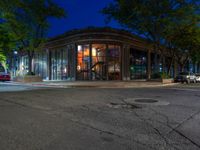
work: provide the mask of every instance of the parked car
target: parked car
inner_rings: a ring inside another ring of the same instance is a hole
[[[10,81],[11,79],[10,73],[9,75],[7,68],[6,70],[5,68],[0,62],[0,81]]]
[[[179,82],[184,83],[184,82],[189,83],[193,82],[196,83],[197,79],[196,81],[196,77],[194,73],[188,72],[181,72],[177,77],[176,75],[175,82]]]
[[[2,72],[0,74],[0,81],[10,81],[11,79],[10,75],[8,73]]]
[[[196,81],[199,82],[200,82],[200,73],[195,74],[196,76]]]

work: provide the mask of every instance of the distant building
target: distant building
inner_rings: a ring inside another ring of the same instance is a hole
[[[108,28],[87,28],[89,29],[77,30],[73,30],[64,34],[51,39],[47,42],[45,47],[43,51],[35,54],[33,61],[33,70],[36,74],[41,76],[46,80],[127,80],[144,79],[148,79],[156,77],[158,71],[166,70],[166,67],[169,62],[169,58],[166,51],[166,53],[164,65],[161,61],[159,55],[155,55],[155,53],[150,42],[141,38],[135,36],[127,31]],[[28,68],[28,58],[25,54],[24,56],[20,56],[17,60],[17,64],[16,68],[18,68],[18,73],[25,74]],[[178,69],[177,63],[174,61],[170,71],[171,76],[173,76],[177,73]],[[190,65],[185,65],[188,67]]]

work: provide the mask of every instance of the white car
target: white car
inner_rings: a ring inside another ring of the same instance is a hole
[[[176,76],[175,81],[175,82],[179,82],[184,83],[184,82],[188,83],[188,84],[192,82],[195,83],[196,83],[196,77],[194,73],[188,72],[182,72],[178,74],[180,75]]]
[[[200,73],[196,74],[196,81],[199,82],[200,82]]]

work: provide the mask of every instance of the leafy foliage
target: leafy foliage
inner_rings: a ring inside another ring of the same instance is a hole
[[[46,40],[46,34],[50,24],[49,24],[48,20],[50,17],[54,17],[59,18],[66,16],[65,15],[64,9],[60,7],[51,0],[1,0],[0,2],[1,18],[3,21],[4,26],[6,26],[7,30],[8,31],[16,37],[17,42],[17,46],[22,50],[26,52],[27,52],[29,59],[29,72],[33,71],[32,70],[32,59],[35,53],[35,51],[40,50],[43,46]]]
[[[106,15],[108,20],[114,19],[118,21],[124,27],[132,30],[136,34],[144,36],[152,42],[155,51],[163,56],[167,47],[172,60],[171,63],[176,59],[180,64],[184,65],[187,60],[188,62],[189,56],[193,59],[198,60],[199,53],[200,34],[199,30],[200,12],[199,6],[200,2],[199,0],[190,0],[192,1],[184,0],[144,0],[140,1],[136,0],[115,0],[102,10],[102,13]],[[170,70],[171,64],[168,69],[168,71]]]

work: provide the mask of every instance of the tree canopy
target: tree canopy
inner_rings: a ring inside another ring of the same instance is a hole
[[[142,36],[149,40],[153,43],[154,49],[157,53],[164,53],[163,46],[167,48],[171,53],[173,57],[170,58],[174,59],[175,56],[177,60],[183,60],[176,57],[176,56],[180,56],[180,52],[185,59],[182,62],[189,59],[188,55],[193,57],[190,58],[197,58],[197,52],[199,55],[199,42],[200,36],[199,31],[200,11],[199,7],[200,1],[198,0],[190,0],[192,1],[184,0],[148,0],[144,0],[140,1],[136,0],[115,0],[102,10],[102,13],[106,15],[107,19],[109,20],[113,19],[118,21],[123,27],[130,29],[134,33],[140,36]]]
[[[59,6],[51,0],[1,0],[0,3],[0,12],[1,23],[6,29],[10,33],[15,37],[17,47],[20,47],[20,50],[27,52],[29,60],[29,73],[33,72],[32,71],[32,59],[35,53],[35,51],[40,50],[43,45],[46,39],[46,34],[50,25],[48,19],[52,17],[59,18],[67,16],[64,10],[64,9]]]

